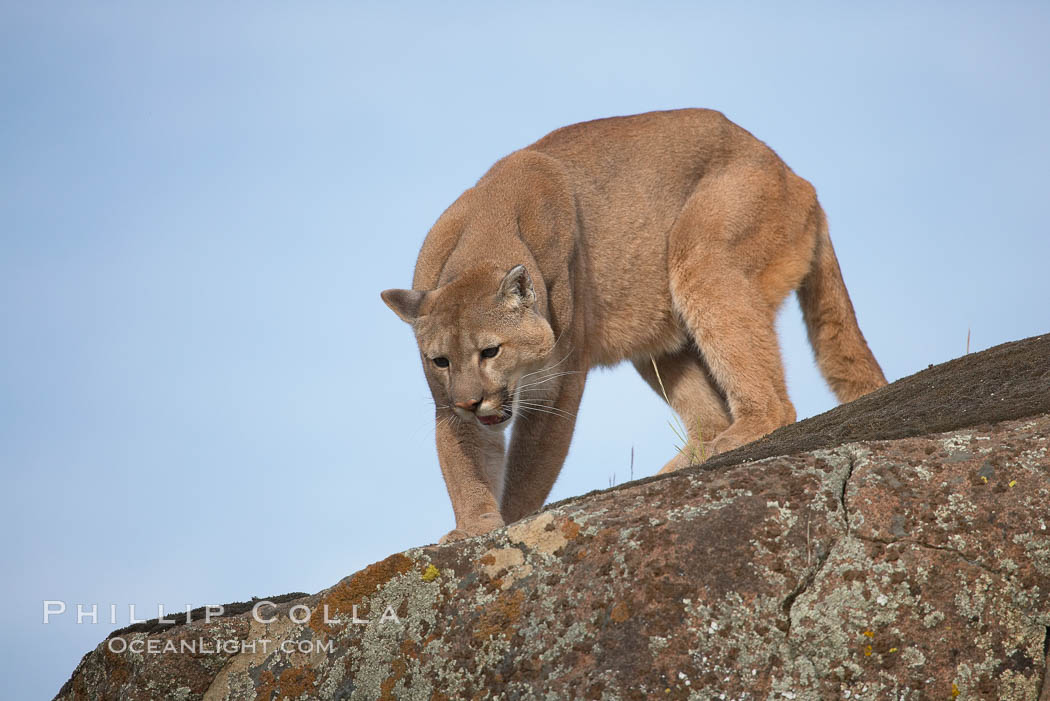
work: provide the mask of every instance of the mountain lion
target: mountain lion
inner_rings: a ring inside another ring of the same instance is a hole
[[[499,161],[441,215],[422,243],[411,290],[385,290],[381,297],[396,314],[413,327],[436,408],[436,448],[457,524],[441,542],[477,535],[519,519],[542,506],[566,458],[588,368],[631,360],[644,379],[670,403],[688,429],[689,443],[660,472],[671,471],[754,440],[797,418],[786,389],[775,330],[776,311],[789,292],[796,290],[819,367],[840,401],[850,401],[887,383],[858,326],[813,186],[793,173],[769,147],[716,111],[688,109],[598,120],[564,127]],[[507,447],[503,432],[516,419]]]

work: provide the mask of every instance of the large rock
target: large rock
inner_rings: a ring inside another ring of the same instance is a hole
[[[117,633],[85,657],[57,698],[344,699],[550,698],[1023,699],[1050,701],[1047,658],[1050,636],[1050,337],[1044,335],[938,366],[694,469],[568,500],[484,537],[392,555],[313,596],[291,597],[253,618],[245,603],[215,621],[163,626],[153,623]]]

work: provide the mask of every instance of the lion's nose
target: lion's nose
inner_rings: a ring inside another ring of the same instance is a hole
[[[472,399],[474,400],[461,401],[455,402],[455,406],[469,411],[476,411],[481,403],[482,399]]]

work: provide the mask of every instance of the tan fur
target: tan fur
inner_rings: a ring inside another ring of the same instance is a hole
[[[417,263],[412,290],[387,290],[382,297],[399,316],[413,325],[436,406],[438,455],[456,516],[456,527],[443,541],[478,534],[523,517],[542,506],[565,460],[588,368],[631,360],[648,383],[666,396],[690,432],[690,444],[661,471],[681,468],[702,453],[707,457],[740,446],[796,419],[788,396],[774,326],[777,309],[789,292],[797,290],[819,367],[841,401],[849,401],[886,383],[857,325],[813,187],[790,170],[771,149],[715,111],[693,109],[612,118],[568,126],[503,159],[445,211],[426,237]],[[512,410],[516,418],[508,448],[501,430],[511,422],[486,427],[477,417],[499,417]],[[481,357],[482,350],[499,346],[495,358]],[[447,358],[449,367],[436,367],[434,357]]]

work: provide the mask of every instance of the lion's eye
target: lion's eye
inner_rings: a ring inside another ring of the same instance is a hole
[[[483,349],[480,354],[482,358],[492,358],[496,356],[499,352],[501,346],[494,346]]]
[[[448,358],[444,357],[436,357],[431,360],[437,367],[441,368],[445,368],[449,366],[449,362]]]

